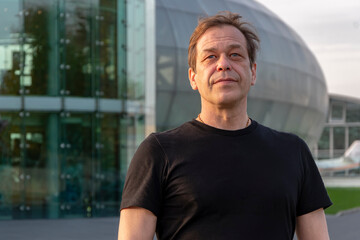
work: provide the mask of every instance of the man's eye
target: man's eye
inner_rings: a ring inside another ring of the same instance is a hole
[[[233,57],[239,57],[241,55],[237,53],[231,53],[230,56]]]
[[[210,55],[205,58],[207,59],[211,59],[215,58],[215,55]]]

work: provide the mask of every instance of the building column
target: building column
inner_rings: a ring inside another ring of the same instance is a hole
[[[349,148],[349,127],[347,126],[345,126],[345,150]]]
[[[329,148],[330,146],[329,153],[329,157],[332,158],[334,157],[334,136],[333,127],[330,127],[329,130],[329,135],[330,133],[329,140]]]
[[[145,0],[145,25],[146,23],[145,32],[145,39],[146,37],[145,46],[145,73],[146,71],[145,80],[145,136],[147,136],[151,133],[156,131],[156,69],[156,42],[155,35],[156,31],[155,26],[156,26],[155,19],[155,9],[156,5],[154,0]]]

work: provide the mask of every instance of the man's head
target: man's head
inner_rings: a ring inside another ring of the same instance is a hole
[[[247,51],[249,56],[250,62],[250,68],[255,63],[257,51],[259,47],[259,38],[256,33],[248,22],[242,20],[242,17],[238,14],[233,13],[225,11],[217,14],[218,15],[202,18],[200,19],[198,24],[190,38],[188,50],[188,61],[189,67],[193,69],[196,73],[197,42],[200,38],[209,28],[222,26],[225,25],[229,25],[234,27],[238,29],[244,36],[246,40],[247,46]]]
[[[225,12],[215,16],[206,18],[201,20],[190,40],[189,53],[189,63],[190,67],[188,72],[189,76],[190,84],[193,90],[197,90],[201,96],[202,106],[217,106],[217,108],[232,108],[238,106],[242,108],[246,107],[246,98],[251,86],[255,84],[256,80],[256,65],[255,58],[259,40],[256,34],[249,27],[247,23],[240,21],[241,16],[229,12]]]

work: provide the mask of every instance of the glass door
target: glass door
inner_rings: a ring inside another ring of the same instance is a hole
[[[121,131],[119,114],[99,114],[96,118],[96,132],[95,141],[96,155],[94,161],[93,191],[94,196],[93,211],[94,216],[113,216],[115,212],[119,212],[119,204],[121,197],[120,163],[121,154],[120,141]]]
[[[92,161],[93,157],[92,130],[92,118],[91,114],[82,114],[62,113],[60,120],[60,155],[60,194],[59,198],[60,202],[60,217],[68,218],[69,217],[76,217],[91,216],[92,194],[92,185],[93,165]]]
[[[20,218],[20,208],[24,202],[23,195],[24,184],[23,183],[24,177],[22,169],[22,158],[21,143],[23,134],[21,125],[22,121],[18,113],[0,113],[0,190],[0,219],[5,219]]]

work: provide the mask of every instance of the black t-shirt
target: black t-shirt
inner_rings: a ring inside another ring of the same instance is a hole
[[[158,239],[266,239],[289,240],[293,238],[297,216],[305,214],[320,208],[325,208],[332,205],[310,152],[305,143],[295,135],[279,132],[263,126],[253,120],[251,125],[244,129],[232,131],[217,129],[194,120],[175,129],[160,133],[152,134],[144,140],[135,154],[129,167],[122,197],[121,209],[133,206],[141,207],[149,210],[157,216],[156,232]]]

